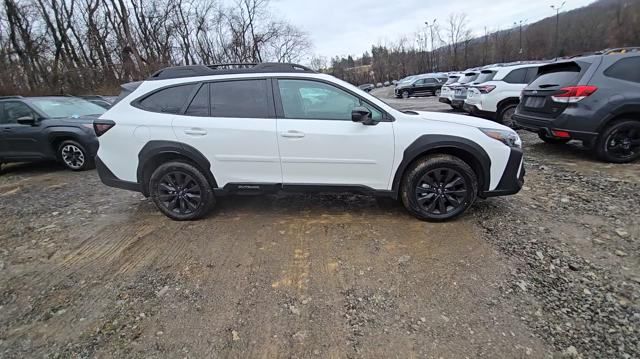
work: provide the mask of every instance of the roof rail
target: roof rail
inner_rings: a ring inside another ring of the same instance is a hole
[[[0,96],[0,100],[9,99],[20,99],[24,97],[19,95],[15,95],[13,96]]]
[[[280,72],[284,73],[301,72],[314,73],[314,71],[304,66],[296,64],[286,63],[221,63],[223,64],[201,65],[192,65],[168,67],[160,70],[151,75],[147,80],[160,80],[178,78],[216,75],[229,74],[254,73],[273,73]]]
[[[602,54],[605,55],[616,54],[620,54],[631,53],[640,52],[640,47],[623,47],[619,48],[614,48],[602,50]]]

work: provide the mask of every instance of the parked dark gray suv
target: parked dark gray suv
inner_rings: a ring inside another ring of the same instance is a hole
[[[592,149],[600,159],[608,162],[621,163],[634,161],[640,158],[640,53],[636,52],[595,55],[577,58],[540,66],[536,79],[523,90],[521,100],[514,116],[515,123],[525,129],[538,133],[539,137],[546,142],[556,144],[565,143],[573,139],[581,140],[584,145]]]
[[[0,164],[12,162],[27,162],[43,160],[58,160],[68,168],[77,171],[92,168],[98,147],[98,141],[93,128],[93,120],[106,111],[104,108],[83,99],[71,97],[31,97],[11,96],[9,97],[0,97]]]

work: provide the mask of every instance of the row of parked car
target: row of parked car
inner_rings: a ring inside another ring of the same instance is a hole
[[[551,144],[563,144],[573,140],[579,140],[602,160],[617,163],[630,162],[640,158],[640,51],[636,48],[624,48],[551,62],[525,62],[491,65],[450,75],[441,89],[439,101],[448,104],[453,108],[477,116],[489,118],[512,128],[534,131],[544,141]]]

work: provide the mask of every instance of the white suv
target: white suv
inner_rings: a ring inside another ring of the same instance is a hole
[[[96,164],[101,179],[106,185],[138,191],[151,198],[161,212],[174,220],[189,220],[204,216],[214,205],[216,197],[236,193],[261,193],[277,191],[353,191],[400,199],[412,214],[423,220],[445,220],[461,214],[479,197],[514,194],[521,189],[524,173],[521,140],[513,130],[490,121],[451,114],[407,111],[401,112],[354,86],[328,75],[316,73],[299,65],[269,63],[235,68],[199,65],[165,68],[142,83],[125,85],[119,101],[93,124],[100,143]]]
[[[454,93],[453,87],[456,86],[462,74],[456,74],[450,74],[447,80],[443,86],[442,86],[439,98],[439,102],[444,103],[451,105],[453,99]]]
[[[468,89],[466,99],[463,106],[464,110],[472,114],[490,118],[495,120],[500,123],[510,127],[514,127],[514,123],[512,117],[519,103],[520,94],[525,87],[536,77],[538,68],[542,64],[520,64],[518,65],[489,68],[482,70],[472,86]]]

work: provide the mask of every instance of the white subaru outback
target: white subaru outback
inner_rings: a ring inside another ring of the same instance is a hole
[[[96,164],[101,180],[109,186],[138,191],[151,198],[161,212],[174,220],[190,220],[202,217],[215,205],[216,197],[236,193],[266,193],[276,191],[353,191],[400,199],[408,210],[419,219],[436,221],[450,219],[463,213],[476,199],[518,193],[523,183],[524,169],[520,138],[513,130],[493,122],[471,117],[432,112],[398,111],[372,95],[329,75],[316,73],[300,65],[264,63],[258,65],[170,67],[159,71],[144,82],[125,84],[118,102],[93,124],[100,143]]]

